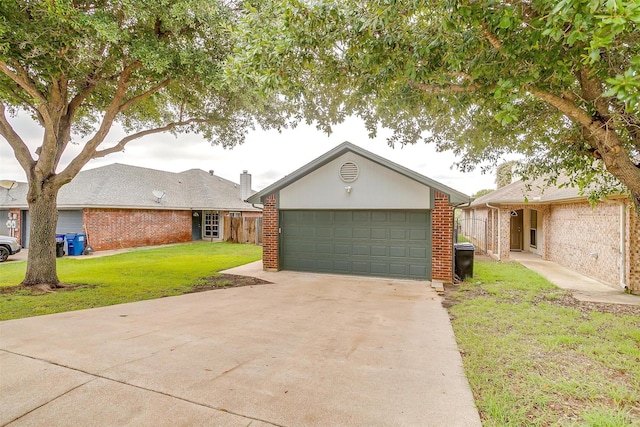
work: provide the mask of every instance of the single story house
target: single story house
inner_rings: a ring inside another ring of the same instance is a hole
[[[453,282],[453,219],[455,206],[471,201],[466,195],[350,143],[345,142],[318,158],[250,197],[249,202],[263,204],[263,267],[267,270],[288,270],[403,278]]]
[[[256,243],[260,233],[255,227],[262,215],[261,208],[245,201],[253,192],[251,188],[251,175],[244,171],[238,184],[202,170],[194,169],[179,173],[175,173],[121,164],[113,164],[80,172],[70,183],[61,188],[58,197],[59,218],[56,230],[58,234],[85,233],[90,246],[95,250],[103,250],[183,242],[204,239],[214,241],[225,241],[232,238],[237,241]],[[27,183],[16,183],[13,188],[0,190],[0,234],[14,234],[25,248],[29,248],[29,228],[31,220],[26,199]],[[252,229],[238,233],[238,229],[243,227]]]
[[[637,215],[629,198],[623,195],[614,195],[591,206],[586,197],[580,195],[576,188],[561,185],[564,181],[559,181],[558,186],[549,187],[540,179],[529,183],[517,181],[476,199],[469,206],[462,209],[460,233],[482,247],[486,247],[488,253],[498,259],[507,260],[512,251],[524,251],[539,255],[542,259],[552,261],[618,288],[640,291],[640,225]]]

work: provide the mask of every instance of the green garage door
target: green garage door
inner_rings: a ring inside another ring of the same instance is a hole
[[[280,214],[280,250],[281,268],[287,270],[319,272],[388,277],[397,277],[429,280],[431,276],[431,211],[295,211],[283,210]]]

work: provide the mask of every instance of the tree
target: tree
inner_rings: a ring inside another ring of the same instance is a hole
[[[256,116],[262,125],[279,127],[282,123],[272,109],[261,110],[255,101],[223,83],[221,65],[232,49],[230,29],[240,12],[231,1],[173,0],[20,0],[0,2],[0,133],[12,148],[28,179],[28,203],[31,216],[30,247],[24,285],[58,286],[55,255],[56,200],[59,189],[72,180],[89,160],[120,151],[131,141],[160,132],[199,132],[213,142],[231,146],[242,142],[247,129],[252,127]],[[9,116],[25,110],[45,129],[42,144],[33,154],[9,121]],[[114,144],[105,146],[105,139],[114,123],[120,123],[129,134]],[[81,152],[62,169],[59,160],[70,143],[83,145]]]
[[[617,181],[625,185],[640,215],[640,31],[640,3],[634,0],[537,0],[517,1],[424,0],[355,2],[347,0],[310,1],[260,1],[244,19],[233,73],[300,103],[300,115],[325,130],[349,115],[363,116],[373,135],[380,124],[395,131],[388,143],[414,143],[421,140],[437,144],[438,149],[451,149],[461,156],[458,165],[465,170],[479,164],[492,165],[506,153],[519,153],[528,166],[524,173],[546,174],[552,180],[561,173],[569,174],[572,183],[584,189],[598,183],[598,191],[610,189]]]
[[[476,192],[476,193],[472,195],[472,198],[476,199],[483,196],[491,193],[496,190],[492,189],[483,189]]]
[[[513,160],[499,164],[496,169],[496,182],[497,188],[500,188],[510,184],[513,182],[514,168],[520,166],[520,162]]]

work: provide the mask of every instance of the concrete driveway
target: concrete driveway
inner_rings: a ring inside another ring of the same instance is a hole
[[[274,284],[220,290],[0,323],[0,425],[94,425],[174,426],[179,425],[269,426],[394,426],[480,426],[480,421],[464,374],[448,316],[428,282],[423,282],[283,272],[265,273],[258,262],[228,272],[256,276]]]

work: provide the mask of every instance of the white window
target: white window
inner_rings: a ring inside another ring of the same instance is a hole
[[[229,216],[232,218],[240,218],[242,216],[241,212],[229,212]]]

